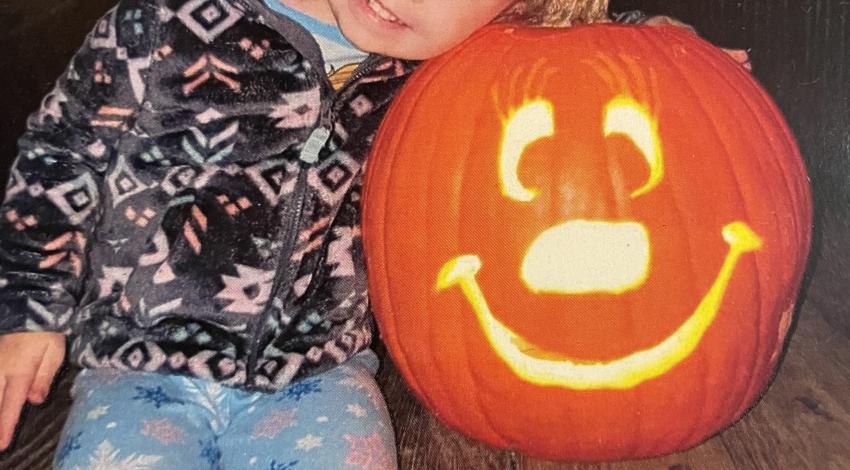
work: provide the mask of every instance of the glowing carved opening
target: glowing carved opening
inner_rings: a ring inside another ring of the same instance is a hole
[[[642,224],[631,222],[616,223],[599,221],[574,220],[551,227],[540,234],[531,245],[523,261],[520,276],[530,291],[575,294],[598,292],[618,294],[641,286],[648,275],[650,260],[650,248],[648,232]]]
[[[481,268],[481,260],[475,255],[458,256],[444,264],[437,277],[436,290],[443,290],[457,285],[471,306],[488,341],[496,353],[515,374],[524,380],[540,385],[561,387],[579,390],[598,389],[627,389],[666,373],[690,355],[696,348],[715,318],[738,261],[743,254],[759,250],[763,244],[761,238],[744,222],[736,221],[723,227],[722,236],[729,246],[729,251],[712,285],[690,316],[669,336],[654,346],[610,361],[593,363],[563,356],[536,347],[495,318],[475,277]]]
[[[520,159],[526,147],[535,141],[544,137],[551,137],[554,133],[554,123],[552,106],[550,102],[539,99],[525,104],[510,114],[503,124],[504,127],[500,149],[499,168],[499,178],[502,190],[502,194],[511,199],[522,202],[528,202],[534,199],[537,193],[534,189],[526,188],[519,179],[517,172]]]
[[[631,140],[641,153],[649,165],[650,173],[648,181],[641,187],[630,194],[633,199],[649,192],[659,184],[664,174],[664,164],[662,155],[661,144],[657,128],[657,124],[642,105],[629,97],[618,97],[609,102],[605,110],[604,133],[606,137],[616,134],[623,135]]]

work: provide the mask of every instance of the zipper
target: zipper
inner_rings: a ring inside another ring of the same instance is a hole
[[[307,167],[299,164],[300,168],[298,177],[293,193],[292,204],[285,209],[281,217],[281,222],[292,221],[284,231],[285,245],[281,252],[280,263],[286,267],[278,270],[273,283],[271,294],[264,310],[257,321],[249,346],[248,357],[246,365],[246,385],[250,387],[254,378],[256,365],[259,354],[259,344],[278,293],[283,286],[291,286],[300,264],[290,262],[299,231],[306,198]],[[289,293],[283,300],[282,308],[285,308]]]
[[[281,252],[280,261],[286,267],[278,270],[274,280],[270,297],[254,328],[249,347],[246,365],[246,386],[251,387],[256,374],[255,370],[259,356],[259,346],[276,298],[281,288],[292,285],[300,264],[291,263],[290,259],[296,243],[301,223],[307,192],[306,184],[308,169],[311,165],[301,158],[299,164],[300,169],[292,200],[293,204],[284,210],[281,219],[283,221],[294,221],[284,231],[285,245]],[[386,58],[374,55],[364,60],[352,73],[340,89],[333,96],[333,100],[321,115],[318,129],[324,127],[332,133],[328,137],[332,139],[334,110],[338,103],[343,101],[343,93],[355,83],[374,69],[375,65]],[[286,308],[291,292],[288,292],[282,300],[282,308]]]
[[[368,73],[379,60],[378,56],[372,56],[374,57],[368,58],[359,64],[348,78],[341,88],[341,90],[348,86],[352,83],[360,79]]]
[[[382,60],[388,59],[378,55],[370,55],[359,64],[336,93],[335,102],[337,101],[337,98],[341,96],[343,91],[350,87],[351,85],[365,76],[374,69],[374,66]]]

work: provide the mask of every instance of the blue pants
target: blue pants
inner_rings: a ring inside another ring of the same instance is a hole
[[[342,365],[324,373],[295,383],[275,394],[245,391],[194,378],[107,369],[83,370],[76,379],[73,391],[74,401],[54,459],[54,468],[74,470],[116,468],[141,470],[190,470],[247,469],[270,470],[310,469],[397,469],[394,437],[385,403],[373,377],[378,365],[378,358],[368,349]]]

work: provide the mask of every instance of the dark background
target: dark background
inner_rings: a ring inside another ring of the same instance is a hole
[[[846,240],[850,239],[850,33],[850,0],[612,0],[612,12],[636,9],[673,16],[695,26],[704,37],[723,47],[749,49],[756,76],[775,99],[797,136],[810,173],[816,213],[815,240],[805,282],[795,332],[779,375],[760,404],[735,426],[693,450],[661,459],[598,466],[560,465],[533,460],[512,452],[491,450],[445,429],[413,400],[388,360],[379,375],[396,427],[402,469],[483,468],[593,468],[685,470],[691,468],[720,469],[850,469],[850,257]],[[0,146],[0,177],[4,182],[15,152],[15,141],[24,129],[25,118],[39,103],[97,18],[111,6],[114,0],[0,0]],[[65,373],[50,405],[28,412],[13,451],[0,456],[0,468],[29,469],[47,468],[67,406],[67,388],[72,374]]]

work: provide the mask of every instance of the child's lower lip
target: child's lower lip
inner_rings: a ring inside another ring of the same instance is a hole
[[[401,30],[406,28],[407,26],[400,22],[396,22],[388,21],[380,17],[368,4],[368,0],[350,0],[354,10],[367,18],[381,28],[392,30]]]

